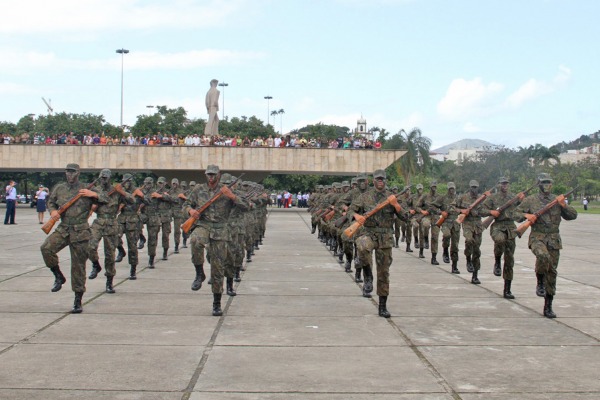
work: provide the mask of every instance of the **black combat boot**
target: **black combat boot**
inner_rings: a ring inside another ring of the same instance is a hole
[[[53,285],[51,289],[51,292],[57,292],[61,290],[63,284],[66,283],[66,279],[62,273],[59,266],[57,266],[50,269],[53,273],[55,277],[55,280]]]
[[[407,243],[406,250],[406,252],[413,252],[413,250],[411,248],[410,243]]]
[[[154,269],[155,268],[154,263],[155,256],[149,256],[148,268],[150,269]]]
[[[199,290],[201,287],[203,282],[206,278],[203,268],[203,267],[202,263],[201,265],[195,265],[196,275],[191,287],[192,290],[195,291]]]
[[[263,236],[261,236],[258,241],[258,244],[261,245],[263,244],[262,237]]]
[[[552,308],[553,296],[546,293],[545,296],[545,302],[544,306],[543,315],[548,318],[556,318],[556,314],[554,312]]]
[[[138,245],[138,249],[143,249],[146,242],[146,240],[144,236],[142,235],[140,235],[140,237]]]
[[[316,225],[312,225],[311,234],[314,234],[316,230]]]
[[[163,253],[162,260],[168,260],[168,247],[167,249],[163,249]]]
[[[75,292],[74,304],[71,313],[75,314],[82,313],[82,300],[83,292]]]
[[[471,256],[467,256],[466,258],[466,262],[467,272],[471,273],[475,270],[474,269],[471,259]]]
[[[259,242],[257,239],[254,243],[254,250],[259,250]]]
[[[439,263],[436,258],[437,253],[433,253],[432,255],[431,262],[432,265],[439,265]]]
[[[347,259],[345,263],[345,271],[346,273],[350,273],[352,272],[351,265],[351,260],[347,258]]]
[[[118,253],[115,259],[115,262],[121,262],[126,255],[126,253],[123,247],[123,246],[120,245],[117,247]]]
[[[424,247],[425,249],[429,249],[429,239],[427,235],[425,238],[424,236]]]
[[[495,257],[495,262],[493,270],[493,274],[496,276],[501,276],[502,273],[501,268],[501,257]]]
[[[335,252],[337,253],[333,255],[335,256],[336,254],[338,257],[338,263],[342,264],[343,262],[344,253],[340,247],[339,252]]]
[[[452,271],[450,271],[454,274],[460,274],[460,272],[457,267],[457,261],[454,261],[453,259],[452,264]]]
[[[450,263],[450,259],[449,254],[448,247],[444,247],[443,250],[443,262],[446,263]]]
[[[248,263],[252,262],[251,256],[252,254],[250,250],[247,250],[246,261]]]
[[[389,318],[391,317],[391,315],[387,309],[386,306],[387,300],[387,296],[379,296],[379,315],[380,317]]]
[[[187,234],[186,236],[184,233],[183,238],[182,248],[187,248]]]
[[[536,274],[537,282],[536,291],[536,295],[540,297],[544,297],[546,293],[544,285],[544,274]]]
[[[363,266],[364,281],[363,290],[363,297],[370,298],[372,298],[371,293],[373,290],[373,277],[371,267],[369,267],[365,266],[364,268]]]
[[[241,267],[237,267],[235,270],[234,279],[235,282],[241,282],[241,277],[240,275]]]
[[[362,283],[363,281],[361,277],[361,274],[362,268],[355,265],[355,282],[358,283]]]
[[[504,282],[504,286],[503,297],[507,299],[514,299],[515,297],[511,292],[511,285],[512,281],[510,280],[505,280]]]
[[[106,279],[106,293],[112,294],[116,292],[115,291],[113,287],[113,280],[114,276],[107,276]]]
[[[215,316],[221,316],[223,313],[221,307],[221,300],[222,294],[220,293],[213,293],[213,308],[212,315]]]
[[[404,243],[406,239],[405,234],[402,234],[401,240],[399,240],[403,243]]]
[[[137,278],[136,273],[137,265],[131,265],[130,268],[130,273],[129,280],[136,280]]]
[[[472,274],[471,284],[479,284],[481,283],[479,279],[478,278],[478,271],[474,270]]]
[[[413,244],[414,242],[414,246],[415,250],[417,248],[419,248],[419,242],[418,237],[414,237]]]
[[[92,270],[91,270],[89,275],[88,278],[89,279],[91,280],[96,278],[98,274],[102,269],[98,261],[94,261],[92,264]]]
[[[395,242],[394,246],[395,248],[399,248],[399,237],[396,236],[395,238]]]
[[[424,249],[422,248],[420,248],[419,251],[419,256],[417,257],[421,258],[425,258],[424,254],[423,253]]]
[[[234,291],[233,284],[233,278],[226,277],[226,284],[227,294],[230,296],[236,296],[236,292]]]
[[[177,242],[175,245],[174,252],[175,254],[179,254],[179,245]]]

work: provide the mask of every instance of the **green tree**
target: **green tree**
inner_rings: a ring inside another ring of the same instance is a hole
[[[397,173],[402,176],[405,184],[411,184],[411,177],[420,171],[424,171],[430,168],[431,162],[429,154],[429,150],[431,145],[431,139],[423,136],[421,130],[415,127],[407,134],[403,129],[395,135],[389,140],[385,144],[382,148],[389,149],[401,149],[406,150],[406,154],[394,163]]]

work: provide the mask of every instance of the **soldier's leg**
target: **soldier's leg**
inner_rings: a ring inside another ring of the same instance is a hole
[[[405,237],[406,245],[406,252],[412,252],[411,246],[413,234],[412,232],[413,228],[412,223],[411,221],[407,221],[405,227],[406,225],[406,233]]]
[[[431,253],[433,254],[438,254],[439,242],[440,228],[434,223],[432,223],[430,233],[431,231],[431,241],[430,245]]]
[[[154,268],[154,260],[156,255],[156,251],[158,242],[158,236],[160,229],[160,223],[158,217],[152,217],[147,226],[148,231],[147,244],[149,260],[149,268]]]
[[[88,246],[88,257],[92,264],[92,268],[89,275],[89,279],[95,279],[100,271],[102,270],[99,260],[98,250],[99,244],[102,239],[103,226],[99,225],[98,223],[94,223],[91,228],[91,235],[90,240]]]
[[[138,252],[137,243],[139,239],[139,231],[134,227],[130,230],[126,230],[125,233],[127,242],[128,250],[128,260],[130,267],[130,275],[129,279],[136,279],[137,266],[139,261],[138,258]]]
[[[240,273],[242,269],[243,265],[244,255],[244,250],[245,236],[243,232],[238,232],[238,238],[237,243],[234,244],[234,261],[235,273],[234,280],[238,282],[241,281]]]
[[[406,241],[407,229],[407,222],[405,221],[400,220],[401,239],[401,242],[405,242]]]
[[[63,238],[62,234],[55,230],[55,231],[48,236],[40,248],[45,265],[54,273],[55,280],[51,290],[53,293],[61,290],[63,284],[66,283],[66,279],[62,273],[59,266],[59,259],[57,253],[69,245],[68,238]]]
[[[77,237],[69,244],[71,256],[71,281],[72,289],[75,294],[74,303],[71,313],[82,313],[82,297],[86,290],[85,284],[86,278],[86,268],[85,264],[88,258],[89,249],[88,244],[90,236],[89,228],[87,231],[82,231],[78,232]]]
[[[511,281],[513,280],[514,254],[516,247],[515,237],[511,239],[509,239],[505,242],[504,257],[503,279]]]
[[[480,247],[482,242],[482,233],[474,233],[473,236],[473,243],[472,260],[473,266],[475,271],[478,271],[480,268],[480,263],[481,251]]]
[[[174,218],[173,221],[174,244],[175,246],[175,253],[179,253],[179,247],[181,239],[181,225],[184,221],[180,218]]]
[[[377,292],[379,299],[379,316],[386,318],[389,318],[391,315],[387,309],[387,300],[389,293],[389,271],[392,260],[392,249],[387,247],[385,248],[377,248],[375,251],[375,256],[377,268]],[[382,243],[381,245],[386,245],[386,243]]]
[[[431,219],[428,217],[424,217],[421,222],[422,233],[423,235],[424,246],[426,249],[429,248],[429,236],[431,224]]]
[[[112,276],[116,275],[115,260],[116,245],[119,238],[115,235],[106,235],[103,237],[104,249],[105,275],[106,276]]]
[[[222,240],[211,240],[208,249],[208,256],[210,260],[211,270],[212,292],[220,294],[223,292],[223,287],[224,269],[226,262],[226,258],[228,257],[227,242]]]
[[[162,242],[163,254],[163,260],[167,260],[167,254],[169,247],[170,243],[171,225],[171,220],[170,216],[168,217],[164,216],[166,217],[161,217]]]
[[[375,244],[369,235],[367,234],[356,238],[356,244],[358,252],[358,256],[362,269],[364,278],[363,293],[363,297],[370,298],[373,287],[372,258],[372,252],[375,248]]]
[[[450,229],[451,234],[450,239],[450,258],[453,263],[458,261],[458,256],[460,237],[460,227],[457,223],[453,223],[459,227],[454,227]]]

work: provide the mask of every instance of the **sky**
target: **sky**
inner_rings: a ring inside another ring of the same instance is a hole
[[[207,118],[204,100],[211,78],[229,85],[221,89],[220,117],[254,116],[273,125],[276,131],[285,132],[319,122],[355,128],[361,115],[367,122],[367,128],[380,127],[392,134],[417,127],[432,141],[432,149],[466,138],[480,139],[512,148],[539,143],[548,146],[600,130],[600,47],[599,0],[205,0],[21,0],[3,1],[0,16],[0,121],[16,122],[26,114],[46,115],[48,111],[41,97],[49,101],[55,112],[102,114],[110,124],[121,125],[121,75],[123,71],[123,124],[133,125],[138,115],[153,113],[151,106],[185,107],[189,118]],[[270,111],[283,109],[284,113],[271,117]],[[116,49],[130,50],[123,57]]]

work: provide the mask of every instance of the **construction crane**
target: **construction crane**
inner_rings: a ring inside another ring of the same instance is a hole
[[[43,96],[42,99],[43,101],[47,107],[48,112],[51,116],[53,112],[54,111],[51,105],[51,99],[50,99],[47,101]]]

